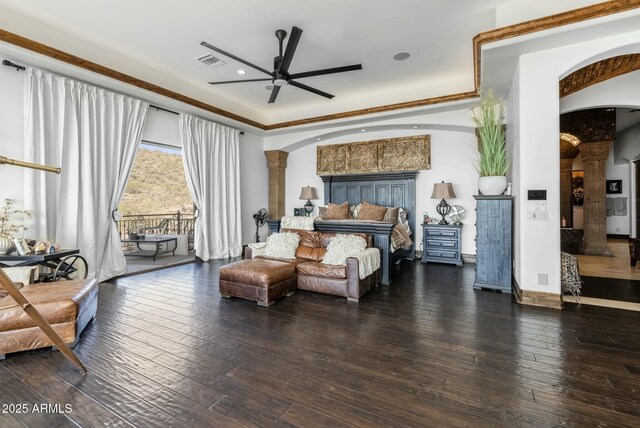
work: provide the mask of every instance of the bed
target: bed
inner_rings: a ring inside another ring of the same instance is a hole
[[[391,266],[403,259],[415,259],[416,208],[416,179],[419,171],[408,171],[406,172],[397,172],[366,174],[335,175],[321,176],[324,186],[325,205],[331,203],[340,204],[348,200],[350,205],[356,205],[364,201],[377,205],[392,207],[402,207],[406,211],[408,223],[413,234],[412,243],[409,247],[400,248],[393,252],[390,248],[392,234],[394,225],[390,223],[350,220],[319,220],[315,222],[315,229],[319,231],[347,233],[367,233],[373,235],[375,247],[380,248],[382,269],[381,282],[388,285],[391,281]],[[272,232],[277,232],[280,228],[280,220],[268,220],[269,227]]]

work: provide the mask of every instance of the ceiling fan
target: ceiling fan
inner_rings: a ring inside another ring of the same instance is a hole
[[[270,81],[274,84],[268,103],[274,103],[281,87],[290,85],[330,99],[335,96],[294,80],[298,79],[328,74],[332,74],[363,69],[361,64],[359,64],[290,74],[289,69],[303,30],[295,26],[293,26],[284,54],[283,56],[283,42],[287,35],[286,31],[281,29],[277,30],[275,34],[279,42],[279,55],[274,58],[274,67],[273,71],[269,71],[203,41],[201,45],[206,47],[244,64],[271,76],[271,78],[238,80],[228,81],[208,82],[213,85],[245,82],[266,81]]]

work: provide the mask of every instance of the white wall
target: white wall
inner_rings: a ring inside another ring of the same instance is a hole
[[[476,142],[475,134],[471,132],[457,132],[425,129],[418,132],[414,130],[390,130],[375,132],[366,132],[353,135],[342,136],[309,145],[290,152],[286,174],[286,194],[285,207],[287,215],[293,215],[293,208],[302,207],[306,201],[298,200],[301,188],[308,185],[316,188],[320,199],[312,202],[317,206],[323,205],[324,199],[323,183],[316,173],[316,157],[318,145],[337,144],[425,134],[431,134],[431,170],[420,171],[416,184],[416,228],[413,238],[418,250],[422,241],[422,230],[419,226],[422,221],[422,214],[426,211],[430,216],[439,218],[436,209],[439,200],[430,199],[434,183],[442,181],[452,182],[457,198],[448,200],[450,205],[462,205],[468,213],[463,221],[462,254],[475,254],[475,209],[475,201],[472,196],[477,193],[477,183],[478,175],[473,166],[474,153],[473,149]]]
[[[23,141],[24,137],[23,120],[23,73],[8,67],[0,66],[0,156],[21,160],[24,160],[24,146]],[[20,167],[5,165],[0,165],[0,204],[4,204],[4,198],[16,199],[16,208],[22,209],[24,200],[24,190],[23,186],[25,170]]]
[[[262,137],[246,133],[240,137],[240,158],[242,222],[243,244],[254,242],[255,226],[252,215],[257,209],[268,206],[268,172],[262,146]],[[0,66],[0,156],[20,159],[24,159],[23,101],[24,73],[8,67]],[[177,115],[163,111],[150,108],[143,133],[143,140],[179,147],[181,146]],[[4,198],[16,199],[17,207],[21,208],[24,197],[23,181],[24,169],[12,166],[0,165],[0,203],[4,203]],[[266,234],[266,228],[261,233]]]
[[[619,133],[616,137],[616,149],[614,154],[615,162],[618,163],[623,163],[627,161],[637,160],[640,156],[640,123],[628,128]],[[638,98],[640,101],[640,96]]]
[[[255,224],[252,216],[261,208],[268,209],[268,169],[263,149],[263,138],[246,132],[240,138],[240,164],[241,186],[242,228],[242,238],[243,244],[255,242]],[[265,224],[260,230],[261,241],[265,241],[268,234],[268,228]]]
[[[630,212],[629,208],[630,200],[630,167],[628,162],[620,165],[614,163],[614,151],[617,145],[617,142],[612,145],[606,167],[606,180],[622,180],[622,194],[608,194],[605,196],[616,198],[623,197],[627,198],[627,216],[610,216],[606,218],[606,226],[607,234],[629,235],[630,231]]]
[[[520,192],[521,182],[521,170],[520,166],[521,160],[519,139],[520,131],[520,117],[518,113],[518,109],[520,104],[520,84],[518,66],[516,66],[516,70],[509,93],[507,100],[507,110],[506,114],[507,124],[507,147],[511,156],[511,163],[509,173],[509,179],[512,183],[513,207],[513,241],[512,256],[513,264],[512,266],[514,278],[517,284],[520,284],[521,264],[521,236],[522,220],[521,208],[518,199],[522,197]]]

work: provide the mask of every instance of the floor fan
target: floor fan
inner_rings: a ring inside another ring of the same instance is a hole
[[[268,213],[266,209],[265,208],[261,208],[258,212],[253,215],[253,216],[256,226],[255,242],[260,242],[259,230],[266,222],[267,216],[268,218]]]

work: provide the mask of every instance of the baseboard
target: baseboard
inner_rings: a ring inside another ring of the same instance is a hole
[[[621,234],[607,234],[607,238],[616,239],[629,239],[629,235]]]
[[[558,294],[527,290],[522,290],[516,280],[513,278],[513,286],[512,284],[513,293],[518,303],[524,305],[537,306],[558,309],[562,309],[562,296]]]
[[[475,264],[476,262],[476,255],[474,254],[461,254],[461,256],[464,262],[467,263]]]

